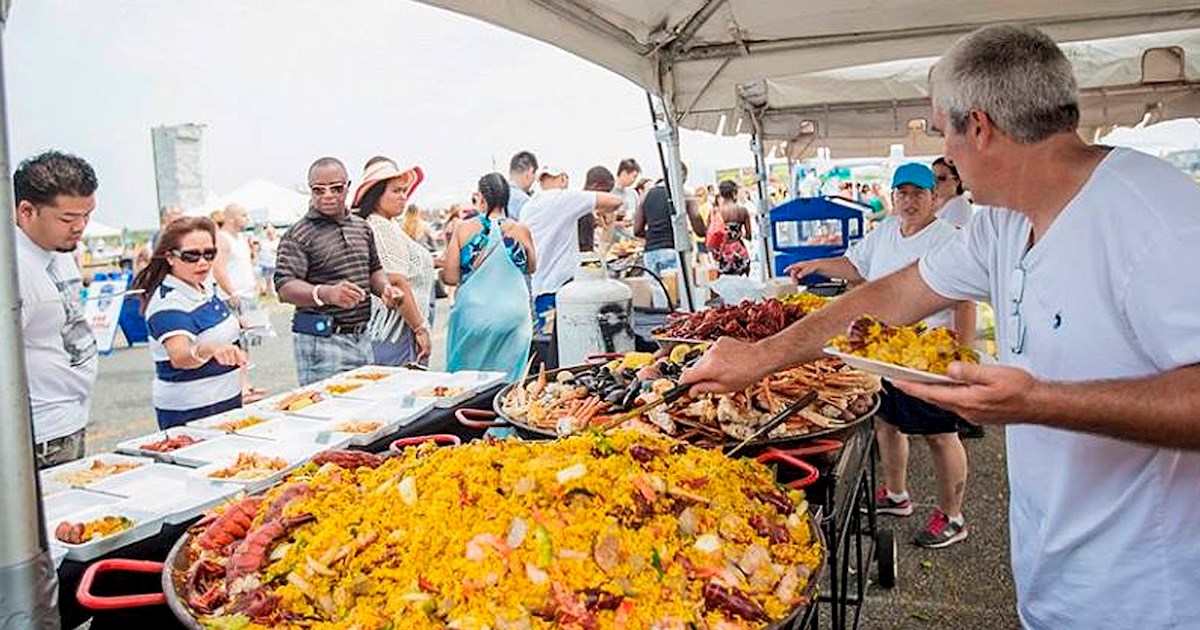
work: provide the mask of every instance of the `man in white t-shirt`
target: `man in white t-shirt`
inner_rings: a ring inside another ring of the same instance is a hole
[[[890,276],[865,285],[772,338],[753,344],[722,339],[697,367],[682,377],[699,391],[728,391],[781,367],[818,356],[825,341],[864,311],[897,323],[914,321],[962,299],[990,299],[996,311],[1000,366],[951,364],[949,375],[965,385],[943,386],[897,383],[905,391],[980,422],[1006,425],[1012,560],[1020,619],[1028,629],[1200,628],[1200,334],[1200,296],[1194,276],[1200,264],[1200,187],[1167,163],[1132,150],[1089,145],[1078,137],[1079,99],[1070,63],[1050,38],[1032,27],[992,26],[963,37],[937,62],[931,74],[934,125],[946,134],[946,152],[981,206],[959,239]]]
[[[537,268],[532,277],[531,293],[534,297],[535,334],[546,331],[547,314],[554,306],[554,296],[561,287],[573,278],[580,248],[578,224],[580,219],[598,213],[610,217],[622,203],[621,197],[605,191],[612,189],[614,178],[607,168],[598,165],[588,171],[584,191],[567,191],[569,179],[565,171],[551,167],[543,167],[539,172],[539,185],[541,189],[522,207],[522,221],[531,231],[538,260]]]
[[[909,451],[909,436],[922,436],[929,447],[935,471],[938,504],[914,536],[913,543],[926,548],[943,548],[967,539],[968,533],[962,509],[968,471],[967,455],[958,433],[964,422],[955,414],[899,391],[885,380],[879,417],[882,421],[875,424],[884,482],[875,492],[876,512],[901,517],[908,517],[915,512],[907,490],[907,470]],[[925,255],[956,239],[959,230],[935,216],[935,174],[928,166],[915,162],[901,165],[894,172],[892,182],[892,215],[841,256],[799,262],[788,267],[787,272],[799,281],[813,273],[857,283],[882,278],[910,265]],[[944,327],[954,329],[959,339],[970,341],[974,337],[975,315],[973,302],[962,302],[923,319],[928,327]]]
[[[51,151],[23,161],[12,176],[18,229],[16,236],[23,340],[38,467],[45,468],[81,458],[85,450],[85,433],[98,363],[97,343],[83,310],[80,273],[71,254],[76,249],[96,203],[95,192],[98,185],[94,171],[84,160],[72,155]]]
[[[249,222],[246,210],[235,204],[230,204],[224,209],[217,235],[218,256],[213,265],[213,277],[217,284],[219,297],[226,301],[237,312],[256,301],[258,293],[249,238],[244,231]]]

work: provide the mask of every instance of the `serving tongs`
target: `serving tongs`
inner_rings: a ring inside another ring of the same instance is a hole
[[[641,416],[651,410],[663,405],[672,403],[680,399],[690,391],[691,385],[677,385],[666,391],[659,398],[628,411],[612,417],[602,425],[597,427],[597,431],[604,433],[628,421]]]
[[[817,390],[811,390],[784,408],[749,436],[727,451],[726,455],[731,457],[756,440],[769,433],[798,411],[816,402],[818,395]]]

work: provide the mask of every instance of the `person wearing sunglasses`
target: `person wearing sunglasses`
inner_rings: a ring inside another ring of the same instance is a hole
[[[875,492],[876,512],[903,517],[911,515],[914,510],[907,488],[907,471],[910,437],[922,436],[930,450],[937,488],[937,506],[914,537],[915,545],[931,548],[942,548],[966,539],[968,532],[962,510],[968,471],[968,457],[958,434],[964,420],[958,415],[906,394],[884,380],[879,422],[874,425],[882,465],[883,483]],[[894,172],[892,182],[892,217],[870,232],[843,256],[803,261],[787,267],[787,272],[799,282],[811,273],[859,283],[882,278],[911,264],[922,256],[956,239],[959,230],[935,216],[935,172],[922,163],[901,164]],[[923,319],[927,326],[952,328],[967,344],[975,336],[974,302],[962,302]]]
[[[948,375],[957,385],[895,382],[897,388],[980,423],[1004,425],[1008,468],[1010,549],[1019,618],[1027,630],[1089,630],[1097,628],[1200,628],[1200,419],[1200,293],[1195,275],[1200,263],[1200,186],[1171,164],[1132,149],[1088,144],[1079,136],[1080,98],[1071,62],[1050,37],[1031,26],[999,25],[976,30],[953,44],[929,73],[933,127],[945,135],[946,152],[981,207],[960,236],[900,271],[860,287],[775,336],[753,344],[722,338],[684,379],[697,392],[734,391],[777,369],[821,356],[824,343],[865,312],[893,324],[909,324],[960,300],[989,300],[996,312],[999,365],[951,363]]]
[[[309,168],[308,181],[311,194],[309,212],[285,233],[279,243],[274,283],[281,301],[295,305],[292,323],[294,353],[299,383],[304,385],[371,363],[373,359],[372,341],[366,330],[371,314],[370,293],[380,297],[386,307],[395,308],[403,302],[403,293],[389,281],[378,254],[373,233],[367,221],[349,212],[346,199],[350,184],[344,164],[335,158],[325,157],[315,161]]]
[[[968,198],[957,168],[943,156],[934,160],[931,166],[936,178],[935,198],[937,217],[959,228],[964,228],[975,212]]]
[[[246,364],[246,355],[238,345],[240,328],[236,315],[216,293],[212,275],[214,261],[218,255],[215,224],[206,217],[184,217],[173,222],[163,230],[148,266],[135,277],[132,288],[142,291],[142,306],[149,330],[151,355],[156,364],[152,395],[159,427],[165,429],[242,406],[243,391],[239,369]]]

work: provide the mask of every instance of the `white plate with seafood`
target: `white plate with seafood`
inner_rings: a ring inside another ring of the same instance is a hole
[[[888,363],[851,354],[842,352],[833,347],[827,347],[823,349],[826,354],[837,358],[853,368],[891,380],[903,380],[921,383],[936,384],[963,384],[961,382],[944,375],[928,372],[896,364]]]
[[[117,452],[138,456],[147,457],[166,463],[175,463],[174,451],[191,446],[212,438],[224,435],[224,431],[185,426],[178,426],[146,435],[126,440],[118,444],[116,448]]]
[[[137,457],[112,453],[106,453],[88,457],[41,471],[42,480],[78,488],[85,488],[100,480],[126,473],[140,467],[153,463],[152,459],[144,457]]]

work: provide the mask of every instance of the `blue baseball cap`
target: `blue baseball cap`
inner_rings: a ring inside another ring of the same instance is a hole
[[[891,186],[894,189],[905,184],[910,184],[926,190],[933,190],[935,186],[935,176],[931,168],[921,163],[913,163],[902,164],[894,172]]]

